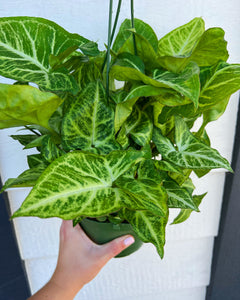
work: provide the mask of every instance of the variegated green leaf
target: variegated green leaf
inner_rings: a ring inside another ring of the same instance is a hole
[[[176,165],[171,162],[166,161],[162,160],[154,160],[154,164],[156,168],[163,171],[174,172],[180,174],[184,173],[183,172],[183,171],[180,167]]]
[[[40,125],[46,128],[49,128],[48,121],[50,117],[60,104],[63,100],[54,94],[46,92],[42,92],[36,88],[31,86],[25,85],[16,85],[0,84],[0,129],[4,128],[21,126],[25,125],[34,124]]]
[[[240,64],[234,64],[221,63],[211,72],[209,77],[209,73],[201,74],[206,76],[206,80],[202,79],[204,85],[202,86],[199,101],[199,107],[205,110],[218,103],[227,99],[232,94],[240,89]]]
[[[114,78],[120,81],[141,81],[148,85],[152,85],[152,86],[172,89],[185,96],[191,100],[194,104],[196,108],[198,104],[198,99],[200,91],[199,70],[198,66],[193,62],[189,63],[186,67],[182,72],[178,74],[163,70],[156,69],[153,73],[153,78],[146,75],[131,65],[127,66],[127,62],[125,62],[125,66],[118,65],[119,61],[111,67],[111,73]]]
[[[112,107],[108,105],[105,90],[103,86],[100,82],[94,82],[88,84],[81,94],[71,103],[69,105],[62,122],[62,136],[63,146],[66,151],[70,150],[79,149],[89,151],[98,151],[105,154],[120,147],[115,140],[114,135],[114,111]]]
[[[45,135],[42,141],[41,150],[42,157],[48,162],[52,162],[53,161],[65,153],[65,152],[58,147],[57,146],[53,141],[50,135]]]
[[[193,211],[192,209],[181,209],[180,213],[178,215],[171,224],[178,224],[183,222],[187,220],[190,216]],[[200,204],[203,198],[205,197],[206,193],[205,194],[199,195],[195,195],[193,196],[193,200],[196,206],[198,207]]]
[[[128,221],[132,226],[134,230],[138,236],[142,241],[146,243],[150,243],[154,244],[160,257],[163,258],[164,254],[165,236],[165,228],[168,220],[168,216],[164,217],[160,217],[155,215],[150,212],[146,211],[131,211],[126,209],[121,212],[120,216]]]
[[[168,71],[155,70],[153,77],[157,81],[167,85],[181,94],[188,98],[193,102],[195,107],[198,107],[198,100],[200,92],[199,69],[196,63],[190,62],[186,67],[180,75],[177,75]]]
[[[158,62],[164,67],[174,72],[178,72],[182,70],[190,61],[194,61],[200,66],[211,66],[215,64],[220,61],[226,61],[228,57],[227,43],[224,39],[224,31],[220,28],[211,28],[207,30],[201,35],[201,33],[204,28],[199,27],[198,35],[196,35],[196,39],[193,43],[188,45],[190,49],[189,53],[181,56],[177,56],[169,49],[165,49],[171,52],[170,55],[162,56],[158,58]],[[172,42],[178,41],[177,35],[174,40],[172,37]]]
[[[135,179],[125,178],[121,177],[115,182],[116,186],[120,188],[128,195],[136,202],[135,210],[137,206],[139,210],[146,210],[150,211],[154,214],[161,216],[166,216],[168,211],[167,202],[167,195],[165,189],[159,184],[152,180],[148,179]]]
[[[205,169],[224,168],[232,172],[232,170],[227,160],[220,155],[218,151],[214,149],[199,141],[189,130],[185,122],[178,116],[175,120],[175,136],[176,148],[169,139],[161,135],[160,130],[156,128],[153,132],[153,140],[160,154],[167,160],[181,167],[189,169]]]
[[[200,66],[210,66],[215,64],[220,61],[226,61],[228,58],[227,43],[224,39],[224,37],[225,33],[223,29],[219,28],[209,28],[209,29],[204,32],[204,33],[201,37],[197,45],[189,59],[195,62]]]
[[[191,169],[182,169],[182,173],[174,172],[168,172],[169,177],[174,180],[174,181],[178,183],[179,186],[182,186],[185,181],[188,180],[189,177],[192,171]]]
[[[137,107],[136,106],[132,113],[125,122],[122,127],[119,133],[117,140],[122,146],[128,145],[128,136],[129,136],[133,139],[135,143],[141,146],[143,146],[148,143],[149,143],[152,137],[153,124],[152,123],[149,117],[146,112],[142,111]]]
[[[190,57],[193,51],[204,32],[205,28],[204,21],[200,18],[195,18],[188,23],[175,29],[169,33],[159,40],[158,45],[158,53],[159,57],[158,62],[165,68],[173,72],[178,72],[185,66],[187,61],[186,58]]]
[[[47,166],[47,162],[44,161],[42,155],[40,154],[31,154],[33,155],[29,155],[27,156],[27,160],[29,167],[29,168],[33,168],[38,166],[39,165],[44,162]]]
[[[39,177],[47,167],[44,163],[42,163],[37,166],[33,168],[27,170],[22,173],[16,178],[9,178],[4,185],[0,191],[0,193],[1,193],[7,189],[13,187],[33,187]]]
[[[204,22],[202,18],[195,18],[189,22],[175,29],[169,33],[159,40],[158,45],[158,54],[161,56],[167,56],[182,57],[187,56],[192,53],[193,48],[197,42],[204,32]]]
[[[73,219],[80,216],[96,217],[108,214],[117,211],[123,207],[128,207],[130,208],[137,207],[135,202],[120,188],[112,187],[115,180],[123,174],[141,159],[143,153],[139,151],[132,151],[113,151],[109,154],[105,156],[79,151],[70,152],[58,158],[50,164],[40,177],[30,193],[17,212],[14,213],[13,217],[22,216],[37,216],[42,218],[53,217],[59,217],[63,219]]]
[[[180,187],[177,183],[172,180],[166,180],[163,185],[167,192],[168,196],[168,198],[167,203],[169,208],[185,208],[183,209],[189,208],[193,210],[198,211],[198,207],[195,204],[191,196],[186,188],[182,187]]]
[[[145,159],[139,163],[139,166],[137,171],[138,177],[138,179],[145,179],[149,180],[150,179],[154,181],[158,184],[162,183],[161,182],[161,177],[156,167],[155,166],[155,160],[151,159]]]
[[[128,29],[132,29],[131,20],[129,19],[125,19],[121,25],[113,45],[112,50],[116,53],[128,52],[134,54],[133,41],[132,36],[132,32]],[[137,34],[141,36],[149,42],[154,51],[157,51],[158,45],[158,41],[156,35],[151,27],[147,24],[141,20],[135,18],[134,21],[134,29]],[[137,46],[137,51],[138,49],[140,55],[142,54],[141,49],[141,41],[136,40]]]
[[[57,56],[70,47],[77,46],[84,51],[86,46],[90,41],[76,34],[70,34],[61,27],[53,22],[41,18],[29,17],[10,17],[6,18],[0,18],[0,75],[21,81],[28,82],[33,82],[46,89],[54,91],[60,90],[71,91],[76,91],[77,87],[76,83],[72,76],[67,75],[65,70],[54,70],[50,67],[49,58],[50,54]]]
[[[130,115],[132,111],[132,109],[134,105],[140,97],[147,97],[165,94],[166,93],[168,93],[169,89],[160,88],[149,85],[136,85],[138,86],[134,86],[132,90],[125,96],[121,102],[117,103],[116,107],[115,116],[115,133],[119,130],[122,125]]]

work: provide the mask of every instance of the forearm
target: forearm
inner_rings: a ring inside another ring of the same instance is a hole
[[[72,289],[62,287],[53,280],[51,279],[48,283],[35,294],[28,299],[29,300],[70,300],[74,299],[74,298],[77,293],[77,291]]]

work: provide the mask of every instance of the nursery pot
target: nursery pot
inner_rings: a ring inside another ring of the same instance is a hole
[[[83,229],[90,239],[99,245],[107,243],[116,238],[124,235],[129,234],[133,236],[135,240],[135,242],[116,256],[114,257],[123,257],[129,255],[139,249],[143,243],[138,237],[134,231],[133,232],[132,226],[128,223],[115,224],[108,222],[100,222],[94,219],[90,219],[86,218],[81,221],[80,224]]]

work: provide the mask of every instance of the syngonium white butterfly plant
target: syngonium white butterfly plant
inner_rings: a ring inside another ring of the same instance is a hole
[[[137,236],[144,242],[152,242],[156,247],[159,254],[163,258],[165,239],[165,228],[168,221],[169,208],[179,208],[180,212],[173,223],[180,223],[187,219],[193,211],[199,211],[198,207],[204,195],[194,195],[194,186],[189,175],[193,172],[200,178],[214,168],[224,168],[231,171],[230,163],[211,147],[205,127],[209,122],[217,120],[225,111],[230,95],[240,89],[240,64],[227,64],[228,52],[223,30],[219,28],[205,29],[203,18],[196,18],[159,39],[151,27],[141,20],[132,18],[123,21],[113,42],[113,38],[119,11],[119,6],[112,31],[110,13],[107,51],[99,51],[97,44],[77,34],[71,34],[52,21],[34,17],[14,17],[0,18],[0,75],[16,80],[14,84],[0,84],[0,129],[22,126],[30,133],[11,135],[27,149],[36,147],[38,152],[27,157],[29,168],[17,177],[8,179],[1,191],[11,187],[33,187],[20,208],[13,214],[13,218],[21,216],[36,216],[42,218],[56,217],[74,220],[75,224],[84,218],[93,218],[99,221],[118,223],[130,223]],[[197,132],[191,132],[194,122],[201,117],[203,123]],[[115,88],[115,80],[124,82],[121,88]]]

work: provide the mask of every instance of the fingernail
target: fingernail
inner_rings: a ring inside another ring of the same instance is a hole
[[[131,235],[130,237],[126,238],[124,241],[125,246],[129,246],[134,243],[135,240],[134,239]]]

